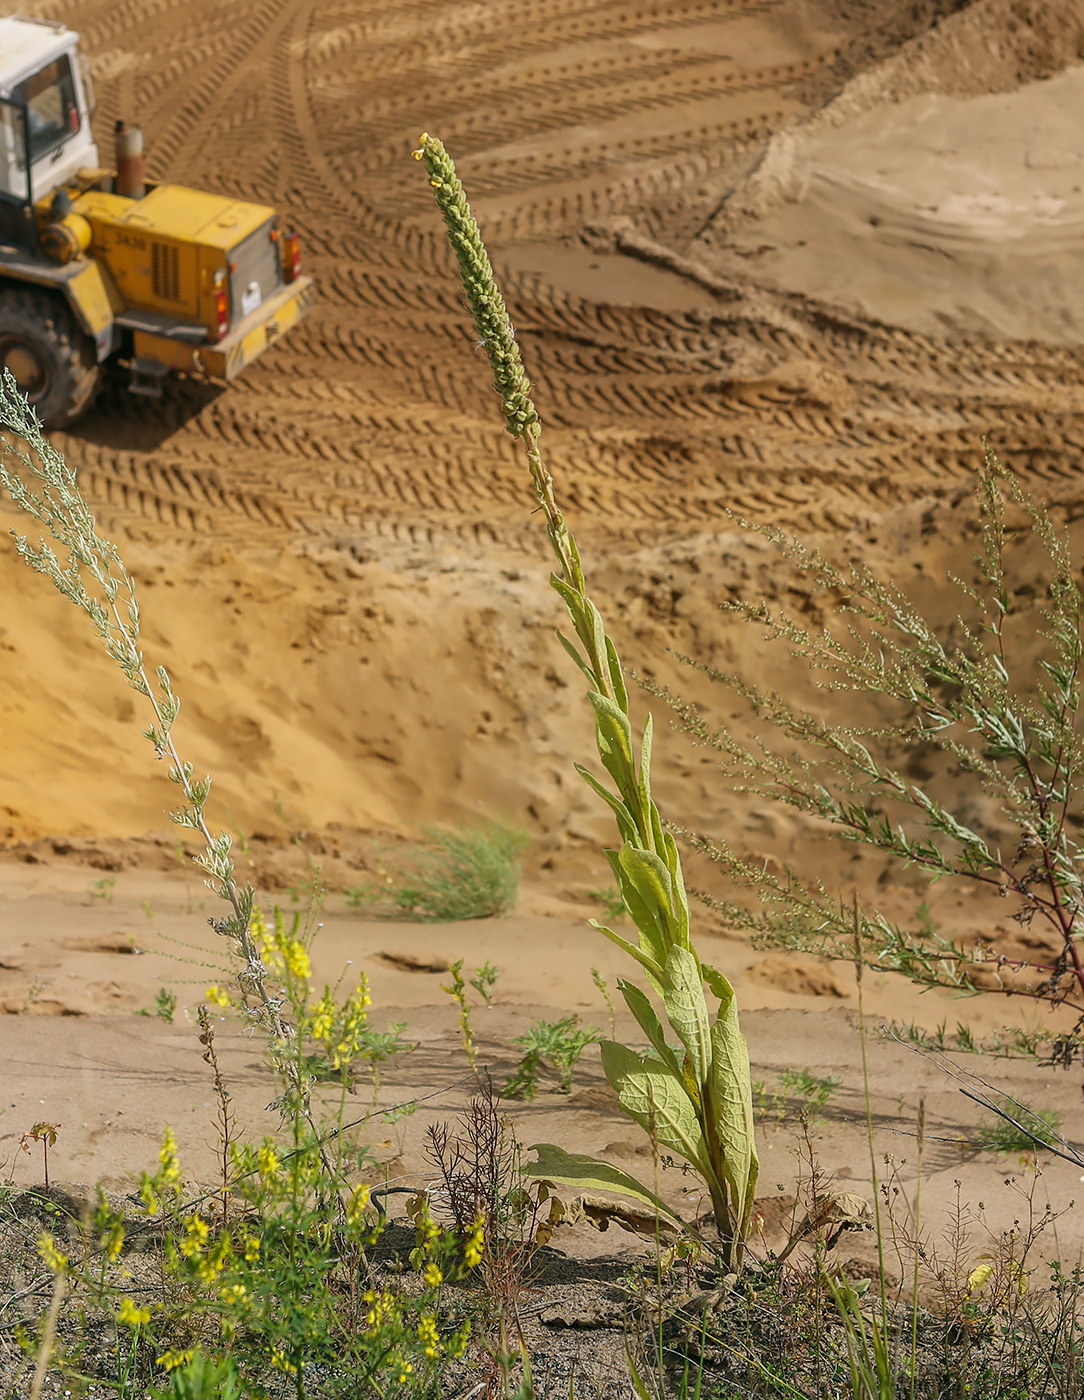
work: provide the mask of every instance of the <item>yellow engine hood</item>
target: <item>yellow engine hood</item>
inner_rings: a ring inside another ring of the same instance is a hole
[[[160,184],[139,201],[112,194],[91,191],[74,200],[74,209],[89,219],[127,228],[135,233],[206,246],[228,251],[274,216],[272,208],[174,185]]]

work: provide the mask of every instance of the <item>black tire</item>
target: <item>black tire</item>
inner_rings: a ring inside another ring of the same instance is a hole
[[[100,386],[101,374],[92,340],[83,332],[59,295],[31,287],[9,283],[0,285],[0,367],[9,367],[45,429],[59,429],[72,423],[89,409]]]

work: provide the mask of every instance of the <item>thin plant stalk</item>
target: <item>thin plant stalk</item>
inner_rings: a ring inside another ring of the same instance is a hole
[[[51,1300],[45,1319],[28,1400],[41,1400],[48,1370],[55,1344],[57,1324],[61,1308],[67,1293],[67,1278],[61,1273],[57,1273],[54,1277]]]

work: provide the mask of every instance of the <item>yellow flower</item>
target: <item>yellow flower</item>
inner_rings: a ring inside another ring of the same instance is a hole
[[[110,1263],[115,1262],[121,1251],[125,1235],[123,1223],[115,1220],[103,1234],[101,1243],[103,1251]]]
[[[363,1295],[365,1301],[371,1305],[367,1314],[367,1323],[370,1328],[376,1329],[387,1321],[395,1317],[395,1297],[391,1292],[384,1290],[378,1293],[370,1290]]]
[[[429,1261],[426,1265],[424,1271],[424,1279],[427,1285],[433,1288],[439,1287],[443,1281],[443,1273],[437,1264],[433,1261]]]
[[[234,1283],[223,1288],[220,1295],[223,1301],[229,1303],[238,1303],[244,1300],[248,1292],[247,1287],[241,1283]]]
[[[434,1316],[430,1314],[423,1314],[420,1319],[417,1330],[418,1336],[425,1348],[425,1355],[431,1359],[438,1355],[439,1337]]]
[[[208,1254],[197,1264],[197,1274],[201,1281],[209,1287],[214,1285],[218,1276],[232,1261],[233,1257],[229,1237],[223,1234],[217,1240]],[[184,1252],[184,1244],[181,1251]]]
[[[445,1347],[445,1354],[452,1359],[459,1359],[465,1351],[470,1336],[471,1328],[470,1318],[464,1320],[460,1328],[453,1335]]]
[[[181,1174],[179,1164],[176,1139],[171,1128],[166,1127],[163,1137],[163,1142],[159,1155],[161,1170],[160,1175],[163,1182],[168,1185],[172,1185],[178,1182]]]
[[[361,1185],[354,1188],[346,1207],[347,1219],[353,1223],[360,1219],[369,1204],[372,1192],[368,1186]]]
[[[297,1367],[287,1359],[281,1348],[276,1347],[272,1352],[271,1359],[271,1364],[273,1368],[289,1374],[297,1374]]]
[[[260,1240],[255,1236],[249,1235],[244,1242],[244,1258],[246,1262],[251,1263],[255,1262],[259,1258],[260,1250]]]
[[[261,1178],[265,1181],[273,1180],[279,1169],[280,1161],[273,1147],[266,1143],[259,1148],[258,1161],[258,1168]]]
[[[183,1256],[190,1259],[197,1256],[201,1253],[209,1235],[209,1228],[206,1222],[197,1215],[191,1215],[186,1222],[186,1236],[181,1242],[179,1247]]]
[[[193,1358],[193,1348],[180,1351],[168,1351],[157,1358],[156,1364],[168,1372],[187,1364]]]
[[[292,975],[300,979],[308,980],[311,976],[311,966],[309,956],[303,944],[297,939],[288,938],[283,940],[280,949],[287,971]]]
[[[229,995],[221,988],[216,985],[213,985],[206,990],[205,996],[207,1000],[221,1007],[227,1007],[231,1004]]]
[[[55,1274],[63,1274],[68,1271],[69,1263],[68,1257],[59,1250],[52,1235],[48,1232],[43,1232],[40,1236],[38,1242],[38,1251],[40,1256],[48,1269]]]
[[[464,1248],[464,1262],[467,1268],[475,1268],[480,1264],[483,1254],[485,1236],[484,1231],[484,1221],[480,1218],[476,1221],[473,1231]]]
[[[150,1321],[151,1313],[148,1308],[137,1306],[130,1297],[125,1296],[121,1300],[118,1311],[118,1319],[122,1324],[133,1327],[142,1325]]]

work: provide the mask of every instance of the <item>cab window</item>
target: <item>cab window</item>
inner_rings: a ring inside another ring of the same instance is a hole
[[[70,59],[65,54],[14,88],[12,96],[16,102],[25,103],[29,131],[30,155],[32,163],[57,149],[80,129],[80,120]],[[21,121],[17,119],[17,143],[20,169],[25,166]]]

